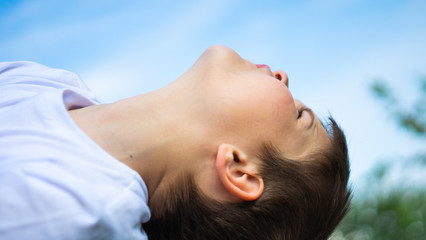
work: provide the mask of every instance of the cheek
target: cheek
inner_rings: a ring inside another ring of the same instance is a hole
[[[286,128],[289,128],[293,122],[292,119],[296,117],[296,111],[293,98],[287,88],[279,85],[271,84],[273,86],[265,86],[251,89],[250,95],[245,94],[242,109],[244,110],[239,112],[245,115],[246,121],[255,126],[255,130],[266,132],[281,131]]]
[[[278,81],[273,79],[255,79],[247,77],[236,81],[231,81],[225,84],[218,85],[218,89],[210,89],[213,95],[206,96],[207,99],[214,99],[214,108],[209,108],[212,115],[218,117],[216,122],[221,128],[239,135],[264,138],[263,136],[270,136],[291,128],[294,121],[290,121],[296,118],[296,111],[293,98],[287,87]]]
[[[252,100],[251,106],[255,107],[259,112],[263,112],[263,116],[265,119],[280,120],[284,120],[295,114],[295,109],[294,102],[293,98],[287,88],[283,86],[276,84],[272,85],[279,85],[276,87],[269,87],[259,88],[257,91],[257,97]]]

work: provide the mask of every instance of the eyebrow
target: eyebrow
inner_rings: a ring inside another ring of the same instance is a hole
[[[315,120],[315,115],[313,111],[311,110],[313,109],[307,108],[304,110],[306,111],[310,114],[311,120],[310,125],[309,123],[308,129],[312,128],[313,124],[314,126]]]

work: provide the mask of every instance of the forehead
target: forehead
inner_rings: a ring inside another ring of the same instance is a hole
[[[315,126],[312,140],[313,142],[313,149],[311,150],[321,150],[326,148],[330,146],[331,144],[331,140],[325,124],[319,119],[317,115],[315,115]]]
[[[314,118],[313,121],[313,125],[309,129],[305,129],[304,126],[300,127],[295,130],[294,134],[288,134],[288,132],[278,132],[272,141],[271,138],[271,143],[277,147],[282,155],[290,159],[303,159],[313,153],[322,151],[328,148],[331,144],[330,136],[325,126],[315,114],[313,114]]]

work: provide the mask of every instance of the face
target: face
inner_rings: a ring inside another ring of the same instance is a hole
[[[281,71],[272,72],[267,65],[257,65],[240,57],[235,51],[223,46],[213,46],[206,51],[188,72],[198,80],[193,83],[196,87],[196,91],[202,95],[201,104],[205,104],[210,111],[207,111],[210,119],[215,119],[216,123],[215,129],[219,129],[220,136],[226,137],[228,142],[234,140],[236,145],[242,146],[252,152],[252,154],[257,154],[261,144],[267,142],[276,146],[287,157],[296,159],[305,155],[316,149],[324,146],[329,140],[327,133],[314,113],[300,102],[294,99],[288,87],[288,78],[285,72]]]
[[[217,139],[217,143],[228,143],[242,148],[253,156],[258,156],[264,143],[271,143],[281,151],[287,158],[296,159],[310,153],[314,149],[323,147],[329,140],[327,133],[313,112],[300,102],[294,99],[288,87],[288,78],[285,72],[281,71],[272,72],[267,65],[257,65],[240,57],[237,53],[227,47],[219,46],[209,47],[197,61],[178,81],[188,83],[174,86],[184,86],[185,92],[190,91],[191,98],[189,102],[194,102],[201,106],[198,115],[203,118],[200,122],[209,124],[208,129],[214,129],[208,136]],[[165,193],[168,204],[163,204],[157,208],[152,208],[152,218],[144,227],[150,238],[166,239],[172,236],[180,236],[173,231],[180,231],[180,225],[184,230],[194,222],[198,222],[196,218],[206,219],[205,204],[208,198],[203,198],[199,196],[212,197],[200,188],[199,179],[192,179],[193,174],[181,174],[182,178],[172,182],[169,191]],[[200,195],[198,189],[202,192],[207,195]],[[164,238],[160,238],[165,234]]]

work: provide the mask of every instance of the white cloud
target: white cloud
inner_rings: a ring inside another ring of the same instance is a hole
[[[197,4],[191,5],[179,12],[173,14],[169,12],[162,25],[158,25],[154,31],[146,32],[142,30],[123,43],[120,47],[108,57],[81,74],[87,80],[89,85],[98,92],[105,100],[110,101],[148,91],[163,86],[177,77],[191,65],[201,52],[190,45],[188,43],[198,32],[215,21],[236,4],[236,1],[217,1],[213,2],[197,2]]]

